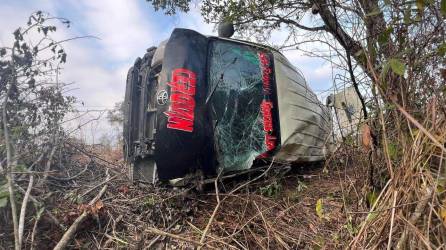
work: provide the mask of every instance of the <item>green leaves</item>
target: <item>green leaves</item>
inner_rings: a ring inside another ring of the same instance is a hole
[[[320,219],[323,219],[324,217],[323,203],[323,199],[321,198],[317,200],[316,206],[315,211],[316,209],[316,213]]]
[[[0,208],[2,208],[6,206],[8,202],[9,194],[9,192],[7,184],[3,184],[5,185],[0,186]]]
[[[392,72],[400,76],[404,76],[404,75],[406,68],[405,64],[399,59],[394,58],[390,58],[384,65],[381,72],[381,77],[383,81],[383,84],[386,85],[384,80],[390,68],[392,71]]]
[[[440,56],[445,56],[446,54],[446,42],[443,42],[438,48],[438,52]],[[446,0],[443,1],[446,2]]]
[[[366,221],[371,221],[377,218],[378,216],[378,212],[372,211],[374,212],[370,212],[368,215],[367,214]]]
[[[282,185],[276,181],[275,181],[270,184],[260,188],[260,193],[264,196],[273,198],[277,198],[280,193],[281,193],[282,189]]]
[[[147,2],[151,3],[156,11],[160,10],[160,9],[164,11],[164,14],[169,15],[173,15],[177,13],[178,12],[187,12],[190,10],[189,5],[191,1],[192,0],[166,0],[162,1],[152,0],[147,0]]]
[[[411,9],[410,5],[407,5],[406,9],[404,11],[404,15],[403,19],[405,24],[408,25],[410,24],[412,20],[411,19]]]
[[[366,194],[366,196],[367,200],[371,208],[372,207],[373,207],[376,201],[377,201],[378,195],[375,191],[371,191]]]
[[[2,197],[4,198],[0,198],[0,208],[4,208],[7,204],[8,202],[8,198],[6,197]]]
[[[444,17],[445,16],[446,18],[446,0],[441,0],[440,6],[440,10]]]
[[[396,74],[402,76],[404,75],[406,66],[405,65],[401,60],[393,58],[391,58],[388,62],[392,71]]]
[[[391,41],[390,38],[390,36],[394,30],[393,27],[390,27],[388,28],[378,36],[378,43],[382,46],[386,45],[387,44]]]
[[[395,160],[397,159],[398,155],[398,149],[396,144],[391,142],[388,142],[387,146],[390,159]]]
[[[14,38],[16,41],[23,41],[23,36],[21,32],[21,29],[19,28],[17,29],[13,32]]]
[[[382,13],[383,12],[379,9],[375,10],[371,12],[366,14],[365,17],[370,17],[378,15]]]
[[[345,230],[346,228],[347,230],[351,236],[353,236],[357,234],[359,230],[358,227],[353,224],[353,221],[352,216],[349,216],[347,222],[346,226],[345,224],[344,226]]]
[[[424,0],[416,0],[416,5],[419,11],[422,12],[424,11],[424,8],[426,4]]]

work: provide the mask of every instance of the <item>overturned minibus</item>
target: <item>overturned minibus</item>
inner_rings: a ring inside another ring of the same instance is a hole
[[[332,123],[329,109],[323,105],[309,88],[302,74],[279,52],[272,48],[254,43],[233,39],[203,35],[195,31],[186,29],[175,29],[168,40],[155,47],[149,48],[143,58],[138,58],[128,73],[124,105],[124,153],[126,161],[131,164],[132,178],[150,182],[176,179],[199,173],[206,177],[214,176],[221,171],[225,173],[249,169],[260,159],[272,160],[286,163],[323,161],[327,153],[331,136]]]

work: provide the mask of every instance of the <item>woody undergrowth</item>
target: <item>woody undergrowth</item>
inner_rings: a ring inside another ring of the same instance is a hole
[[[446,181],[445,159],[446,151],[446,129],[445,94],[446,70],[441,68],[444,59],[440,59],[432,72],[427,71],[428,65],[433,65],[438,58],[432,57],[424,57],[425,68],[421,68],[417,63],[407,63],[406,68],[399,72],[393,68],[392,72],[379,75],[372,69],[372,76],[377,103],[374,110],[374,115],[365,123],[362,133],[363,144],[370,158],[368,192],[374,193],[369,209],[358,226],[359,230],[347,247],[357,249],[385,248],[390,249],[440,249],[445,247],[446,237],[446,195],[445,191]]]
[[[425,117],[420,124],[408,114],[407,118],[401,121],[407,123],[407,130],[403,131],[395,129],[384,134],[387,145],[383,150],[375,149],[371,153],[373,158],[381,158],[381,164],[370,167],[386,169],[373,178],[382,179],[379,188],[375,187],[378,195],[374,200],[369,211],[361,223],[359,232],[350,243],[349,247],[360,249],[388,246],[398,249],[433,249],[445,247],[446,238],[446,199],[445,188],[446,180],[444,162],[445,151],[444,146],[446,134],[446,123],[445,116],[436,107],[437,103],[433,102],[422,111]],[[383,126],[389,125],[384,122]]]

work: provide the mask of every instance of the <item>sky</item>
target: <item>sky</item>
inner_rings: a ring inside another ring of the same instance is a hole
[[[12,33],[17,27],[25,25],[30,14],[38,10],[47,12],[54,16],[63,17],[70,20],[72,26],[68,29],[59,29],[55,37],[60,39],[90,35],[98,38],[90,38],[74,40],[64,44],[68,57],[61,76],[62,81],[73,83],[70,94],[76,96],[79,101],[76,105],[80,109],[111,109],[115,103],[123,100],[125,92],[125,84],[127,71],[138,56],[143,56],[146,49],[152,46],[156,46],[161,41],[167,39],[174,28],[190,28],[207,35],[216,35],[212,24],[205,24],[199,12],[199,6],[192,6],[192,10],[188,13],[181,13],[174,16],[167,16],[160,12],[155,12],[151,4],[144,0],[4,0],[0,0],[0,47],[10,44],[12,40]],[[313,90],[320,91],[331,87],[331,65],[321,59],[306,56],[296,50],[284,52],[285,56],[298,68],[302,71],[308,83]]]

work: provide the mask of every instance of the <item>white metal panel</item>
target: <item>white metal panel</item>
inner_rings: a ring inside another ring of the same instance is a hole
[[[316,95],[309,89],[303,77],[288,61],[285,57],[278,53],[274,53],[275,63],[275,72],[278,102],[281,142],[281,147],[279,151],[276,155],[277,160],[286,162],[313,161],[323,160],[326,156],[330,141],[332,128],[332,123],[330,114],[328,109],[318,100]]]
[[[360,99],[355,90],[354,87],[348,87],[340,91],[333,96],[333,106],[336,110],[336,113],[338,117],[339,125],[341,132],[344,136],[351,135],[355,135],[358,131],[360,122],[363,120],[362,105]]]

